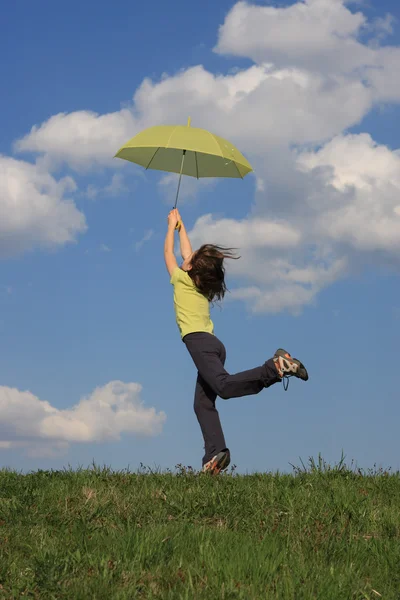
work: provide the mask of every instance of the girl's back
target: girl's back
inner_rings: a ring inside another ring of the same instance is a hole
[[[176,318],[182,340],[185,335],[196,332],[205,332],[213,334],[214,330],[213,322],[210,317],[210,308],[208,299],[198,291],[193,281],[187,272],[177,266],[172,273],[170,281],[174,288],[174,303]]]

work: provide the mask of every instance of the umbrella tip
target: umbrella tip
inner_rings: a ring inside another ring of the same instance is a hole
[[[187,126],[190,127],[191,123],[191,117],[188,118]]]

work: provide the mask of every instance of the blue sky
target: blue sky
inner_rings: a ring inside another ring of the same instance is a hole
[[[311,0],[302,6],[321,27],[311,51],[300,34],[297,43],[289,35],[305,26],[294,2],[239,4],[222,0],[190,5],[182,1],[142,3],[70,2],[62,6],[49,2],[7,4],[0,27],[1,75],[5,91],[0,97],[2,179],[0,192],[0,310],[0,464],[21,470],[97,464],[135,468],[141,464],[173,468],[178,462],[199,468],[203,452],[201,435],[192,407],[196,373],[174,323],[172,291],[163,261],[163,243],[173,181],[160,184],[163,176],[111,159],[121,144],[147,125],[193,118],[191,123],[232,139],[254,164],[257,173],[241,181],[223,181],[209,185],[183,181],[182,214],[196,244],[215,236],[224,243],[241,246],[242,260],[227,276],[233,299],[212,310],[217,333],[228,349],[227,370],[234,372],[261,364],[281,345],[305,362],[311,377],[307,383],[292,380],[287,393],[279,385],[251,398],[220,401],[218,405],[232,459],[240,472],[285,469],[320,452],[327,461],[338,461],[342,451],[362,467],[378,465],[400,469],[397,423],[400,416],[396,367],[400,327],[399,274],[400,228],[399,179],[400,103],[400,12],[394,0],[346,5],[337,0],[337,11],[322,18],[324,0]],[[141,384],[141,392],[126,388],[130,424],[124,432],[122,412],[110,421],[94,401],[87,412],[70,410],[101,387],[108,402],[112,381]],[[241,72],[250,79],[233,109],[229,103]],[[136,415],[150,425],[150,435],[141,435]],[[277,28],[277,17],[285,43],[267,34]],[[358,31],[353,15],[363,14],[365,28]],[[51,209],[41,215],[39,205],[45,194]],[[46,400],[56,421],[45,421]],[[254,243],[255,230],[265,232],[261,241]],[[343,37],[343,46],[336,48],[337,30]],[[55,128],[49,119],[63,112]],[[378,61],[369,71],[363,60]],[[352,70],[346,66],[360,52]],[[244,28],[234,30],[240,17]]]

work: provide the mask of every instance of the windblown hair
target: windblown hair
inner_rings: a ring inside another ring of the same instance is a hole
[[[224,258],[236,259],[241,258],[235,255],[233,248],[227,248],[212,244],[205,244],[195,251],[191,260],[191,268],[188,272],[198,291],[206,297],[211,303],[215,300],[222,300],[227,290],[225,282],[225,277]]]

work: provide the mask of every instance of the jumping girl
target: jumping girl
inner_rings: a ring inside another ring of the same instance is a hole
[[[225,441],[216,404],[217,396],[226,399],[256,394],[268,387],[291,376],[307,381],[308,373],[303,364],[283,349],[278,349],[272,357],[259,367],[231,375],[224,368],[226,353],[224,345],[214,334],[214,327],[210,315],[210,304],[215,300],[222,300],[226,292],[224,260],[236,258],[232,250],[211,244],[202,245],[199,249],[193,252],[188,236],[178,210],[174,209],[168,214],[168,229],[165,241],[164,254],[167,269],[171,277],[170,281],[174,288],[174,305],[177,323],[181,337],[187,348],[198,371],[194,402],[194,408],[204,439],[205,454],[202,460],[203,470],[216,475],[227,468],[230,462],[230,453]],[[180,247],[183,263],[179,268],[174,253],[174,232],[179,222]]]

